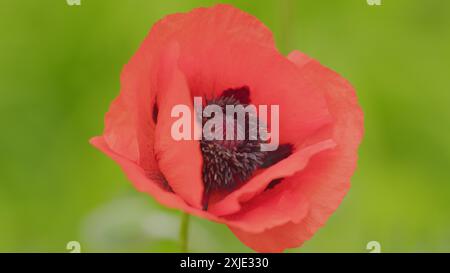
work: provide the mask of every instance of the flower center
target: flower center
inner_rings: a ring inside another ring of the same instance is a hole
[[[257,169],[269,167],[284,158],[290,155],[292,149],[291,145],[281,145],[277,151],[269,152],[261,151],[261,143],[264,143],[257,131],[256,138],[249,138],[251,130],[257,130],[258,119],[255,113],[245,112],[245,124],[241,124],[235,113],[231,117],[225,110],[227,105],[246,107],[249,103],[249,91],[248,86],[236,89],[229,89],[224,91],[221,96],[207,101],[207,106],[212,105],[218,106],[223,109],[224,116],[222,126],[217,126],[211,130],[216,135],[223,135],[223,138],[219,140],[203,137],[200,143],[201,150],[203,158],[203,167],[202,172],[204,187],[203,209],[207,210],[209,201],[209,197],[212,192],[221,190],[232,191],[250,178]],[[227,128],[235,128],[231,131],[235,136],[230,140],[226,138]],[[210,118],[203,117],[202,122],[203,127]]]
[[[248,140],[248,132],[251,127],[249,123],[250,118],[248,114],[245,118],[245,124],[239,124],[236,117],[225,114],[222,126],[217,126],[217,128],[213,128],[215,134],[219,134],[223,135],[223,139],[219,140],[208,140],[205,137],[201,140],[200,145],[204,161],[202,174],[205,188],[204,209],[206,209],[208,204],[209,194],[215,190],[231,190],[237,187],[241,183],[246,181],[253,173],[257,169],[262,166],[265,153],[260,150],[260,139],[254,140]],[[233,96],[223,96],[207,101],[207,105],[216,105],[225,110],[226,105],[239,105],[246,106]],[[227,130],[230,126],[234,126],[233,132],[234,136],[231,140],[227,140],[226,136]],[[208,117],[202,119],[203,126],[208,121]]]

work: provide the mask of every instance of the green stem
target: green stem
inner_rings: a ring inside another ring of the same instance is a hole
[[[180,251],[184,253],[187,253],[188,251],[188,243],[189,223],[189,214],[184,212],[182,215],[181,221],[180,232],[179,237],[180,235]]]

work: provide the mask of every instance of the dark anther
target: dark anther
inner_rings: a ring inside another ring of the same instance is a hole
[[[238,101],[240,105],[241,104],[245,104],[248,105],[250,102],[250,92],[249,87],[245,86],[238,88],[231,88],[223,91],[220,97],[224,98],[225,97],[232,97]]]
[[[288,144],[281,144],[278,148],[278,149],[274,151],[266,152],[267,153],[263,163],[261,166],[263,168],[267,168],[273,165],[286,158],[292,154],[293,146],[294,145]]]
[[[153,121],[156,125],[157,122],[158,114],[159,111],[157,103],[155,102],[153,106],[152,113],[152,117]]]
[[[255,140],[248,140],[249,132],[253,126],[254,119],[250,118],[251,113],[247,113],[244,126],[238,123],[236,116],[232,116],[234,120],[235,136],[234,140],[226,140],[226,124],[222,126],[223,140],[201,140],[200,145],[203,158],[203,180],[205,188],[203,202],[203,210],[207,209],[211,192],[218,190],[225,190],[230,191],[236,188],[240,184],[245,182],[253,175],[254,171],[258,169],[262,166],[266,153],[262,151],[260,145],[262,142],[259,138]],[[219,105],[224,111],[227,105],[241,105],[245,107],[249,101],[249,90],[247,86],[235,89],[228,89],[223,92],[221,96],[208,101],[206,105]],[[244,140],[238,139],[236,134],[245,134]],[[208,118],[203,118],[203,126],[208,120]]]
[[[270,182],[266,188],[265,191],[268,190],[272,189],[276,186],[282,182],[283,178],[277,178],[279,179],[275,179]]]
[[[159,172],[149,172],[148,174],[147,172],[147,177],[154,181],[157,184],[164,190],[170,192],[174,192],[167,180],[163,174]]]
[[[249,140],[250,131],[256,128],[257,117],[255,113],[246,112],[245,123],[240,125],[235,114],[231,120],[234,120],[235,136],[234,140],[226,140],[226,136],[227,120],[220,129],[223,136],[223,140],[208,140],[204,138],[200,141],[200,145],[203,158],[203,167],[202,172],[204,187],[203,204],[203,209],[207,210],[210,196],[213,191],[231,191],[252,177],[255,171],[261,168],[267,168],[273,165],[287,157],[292,153],[293,147],[291,144],[286,144],[280,145],[276,151],[269,152],[261,151],[261,144],[265,142],[258,135],[255,139]],[[230,89],[223,91],[221,96],[207,101],[207,105],[216,105],[225,110],[227,105],[241,106],[246,107],[250,101],[250,89],[245,86],[240,88]],[[274,187],[282,179],[277,179],[268,184],[268,189]],[[202,121],[203,125],[210,119],[203,117]],[[239,134],[240,136],[245,135],[244,139],[235,137]],[[226,117],[226,110],[224,114]]]

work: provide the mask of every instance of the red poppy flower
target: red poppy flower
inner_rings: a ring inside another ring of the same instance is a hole
[[[350,179],[356,167],[357,150],[363,134],[363,115],[352,87],[345,79],[302,53],[294,51],[286,58],[277,51],[271,32],[254,17],[228,5],[219,5],[209,8],[199,8],[190,12],[170,15],[155,24],[137,52],[122,71],[120,94],[112,103],[105,119],[104,135],[92,138],[91,143],[118,163],[137,189],[151,195],[161,204],[227,225],[244,244],[259,252],[276,252],[299,246],[316,232],[336,209],[350,187]],[[255,156],[256,149],[231,142],[233,149],[226,152],[228,158],[223,158],[222,149],[229,147],[226,143],[214,143],[211,147],[198,140],[173,140],[170,131],[174,118],[170,116],[172,107],[179,104],[188,105],[192,110],[194,95],[218,102],[232,100],[234,104],[279,105],[279,149]]]

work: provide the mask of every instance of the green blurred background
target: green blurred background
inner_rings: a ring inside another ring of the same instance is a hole
[[[82,246],[82,251],[178,251],[177,238],[180,212],[163,208],[146,195],[136,192],[115,163],[88,144],[89,137],[102,133],[104,113],[119,90],[119,76],[123,65],[129,60],[155,21],[170,13],[183,12],[199,6],[209,6],[218,1],[81,0],[81,6],[68,6],[65,0],[0,0],[0,252],[66,252],[67,241],[78,240]],[[365,114],[366,135],[360,151],[359,167],[352,181],[352,188],[341,206],[320,231],[297,252],[367,252],[366,245],[371,240],[379,241],[384,252],[450,252],[450,0],[382,0],[382,6],[370,6],[363,0],[226,1],[256,16],[273,31],[280,51],[286,54],[292,49],[299,49],[337,71],[352,82],[356,89]],[[190,249],[197,252],[251,251],[234,237],[226,227],[200,219],[192,219]]]

